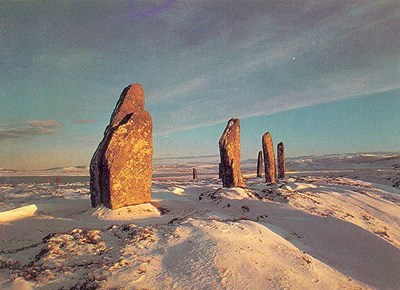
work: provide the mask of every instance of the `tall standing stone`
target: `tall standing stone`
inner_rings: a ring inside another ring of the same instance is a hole
[[[196,168],[193,168],[193,180],[196,180],[194,181],[198,180],[198,173]]]
[[[152,155],[153,151],[152,144],[152,120],[150,115],[144,108],[144,93],[141,84],[133,84],[124,89],[111,116],[110,124],[106,127],[103,139],[99,145],[92,158],[90,166],[90,181],[91,201],[93,208],[102,204],[112,209],[116,209],[125,206],[149,202],[151,197]]]
[[[284,146],[283,142],[280,142],[277,146],[277,151],[278,169],[278,178],[285,178],[285,159]]]
[[[220,158],[221,162],[222,176],[223,187],[243,187],[245,186],[242,175],[240,165],[240,124],[239,119],[232,118],[228,122],[226,127],[219,141]]]
[[[276,174],[275,159],[272,138],[269,132],[268,132],[263,135],[262,140],[262,147],[264,156],[265,178],[265,182],[268,183],[276,183]]]
[[[219,163],[219,169],[218,167],[219,171],[219,178],[222,179],[223,173],[223,167],[221,163]]]
[[[257,177],[262,177],[263,165],[263,156],[262,151],[259,151],[258,155],[257,164]]]

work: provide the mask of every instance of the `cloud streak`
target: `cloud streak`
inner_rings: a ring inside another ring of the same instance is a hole
[[[77,124],[83,125],[87,124],[91,124],[95,123],[95,121],[91,119],[80,119],[78,120],[74,120],[74,122],[72,123]]]
[[[195,91],[202,89],[206,89],[208,82],[206,77],[197,77],[192,79],[191,79],[160,89],[155,90],[148,95],[152,96],[149,102],[153,101],[160,102],[165,101],[169,101],[177,97],[184,98],[189,94]]]
[[[1,128],[0,129],[0,140],[19,139],[27,139],[32,137],[48,135],[54,135],[58,134],[61,127],[60,123],[54,120],[29,120],[27,121]]]
[[[180,42],[185,48],[179,51],[180,61],[189,64],[174,76],[179,77],[184,74],[204,76],[208,78],[207,86],[191,87],[189,82],[182,89],[168,81],[163,85],[167,98],[154,94],[158,89],[151,90],[152,104],[156,108],[155,124],[156,132],[171,132],[200,127],[223,122],[231,116],[244,117],[262,115],[363,95],[400,88],[400,38],[396,36],[400,30],[400,2],[389,0],[381,2],[372,1],[351,1],[341,2],[325,0],[317,2],[307,1],[291,5],[286,1],[238,1],[233,2],[215,1],[200,1],[180,6],[184,12],[178,14],[176,10],[171,12],[175,17],[163,18],[175,36],[173,44],[169,34],[160,37],[173,47]],[[172,99],[174,104],[164,108],[164,102]],[[190,21],[189,27],[179,25]]]

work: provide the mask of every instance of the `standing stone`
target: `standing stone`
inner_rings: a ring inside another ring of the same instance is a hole
[[[193,168],[193,180],[198,180],[198,173],[196,168]]]
[[[262,177],[263,165],[263,156],[262,151],[259,151],[258,155],[257,164],[257,177]]]
[[[153,154],[152,141],[152,120],[150,115],[144,108],[144,93],[141,84],[133,84],[124,89],[111,116],[110,124],[106,127],[103,139],[99,145],[92,158],[90,166],[90,181],[91,201],[93,208],[102,204],[112,209],[148,202],[151,200],[152,152]]]
[[[278,168],[278,178],[285,178],[285,159],[284,146],[283,142],[280,142],[277,146],[277,150]]]
[[[275,159],[273,145],[272,138],[269,132],[268,132],[263,135],[262,140],[262,147],[264,156],[265,176],[265,182],[273,184],[276,183],[276,176]]]
[[[220,158],[221,162],[222,172],[222,177],[223,187],[245,187],[240,167],[240,124],[239,119],[232,118],[228,122],[226,127],[219,141]]]

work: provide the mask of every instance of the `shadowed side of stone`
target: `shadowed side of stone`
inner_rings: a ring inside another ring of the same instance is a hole
[[[221,170],[222,177],[223,187],[243,187],[245,186],[242,175],[240,165],[240,126],[239,119],[230,119],[219,141],[220,158]]]
[[[285,178],[285,170],[286,172],[285,165],[285,157],[284,146],[283,142],[280,142],[277,146],[277,150],[278,174],[278,178]]]
[[[257,177],[262,177],[263,165],[263,156],[262,151],[259,151],[258,155],[257,164]]]
[[[144,110],[144,93],[141,84],[134,84],[125,88],[122,93],[112,114],[110,122],[105,131],[104,136],[92,158],[90,166],[90,178],[91,201],[93,208],[102,204],[112,209],[119,208],[125,206],[149,202],[151,197],[152,155],[152,120],[150,114]]]
[[[275,159],[272,138],[269,132],[268,132],[263,135],[262,140],[262,147],[264,156],[265,178],[265,182],[268,183],[276,183],[276,174]]]

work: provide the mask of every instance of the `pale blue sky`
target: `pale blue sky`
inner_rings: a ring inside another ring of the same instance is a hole
[[[218,154],[217,142],[229,117],[239,117],[242,125],[242,157],[253,158],[258,151],[261,135],[270,130],[275,141],[285,141],[289,156],[346,152],[400,150],[399,118],[400,92],[400,1],[333,1],[329,0],[313,1],[108,1],[6,1],[0,2],[0,168],[38,168],[87,164],[98,143],[121,91],[128,84],[137,82],[143,84],[146,96],[146,108],[153,115],[155,157]]]

